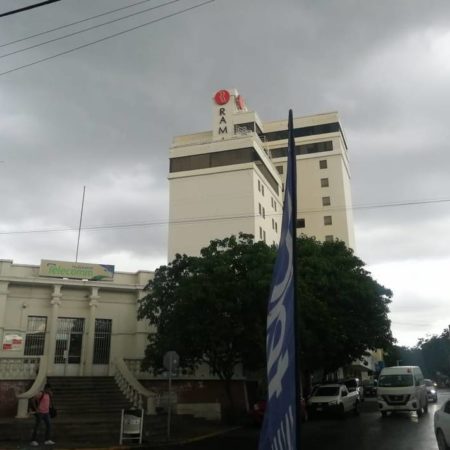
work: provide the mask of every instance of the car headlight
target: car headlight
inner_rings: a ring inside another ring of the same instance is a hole
[[[327,403],[330,405],[336,405],[339,403],[336,401],[331,401]]]
[[[435,393],[436,395],[436,390],[435,389],[431,389],[430,392],[430,393],[434,395]]]

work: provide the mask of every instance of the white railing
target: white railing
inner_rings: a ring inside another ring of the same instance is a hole
[[[145,409],[147,415],[156,414],[156,399],[157,397],[155,393],[147,390],[140,384],[131,371],[130,371],[122,358],[117,358],[115,361],[115,373],[114,377],[118,385],[122,392],[135,407],[141,409]]]
[[[46,382],[47,374],[47,356],[43,356],[37,359],[40,359],[39,366],[39,370],[33,384],[29,390],[17,396],[18,399],[17,418],[28,418],[28,404],[30,399],[38,394],[42,389]]]
[[[0,379],[12,379],[17,380],[22,379],[26,380],[35,378],[38,371],[39,365],[40,357],[2,357],[0,360]]]

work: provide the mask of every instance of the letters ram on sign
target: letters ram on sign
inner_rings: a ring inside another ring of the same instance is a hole
[[[39,275],[47,277],[81,279],[95,281],[112,281],[114,276],[114,265],[90,264],[86,263],[70,262],[46,260],[41,260]]]

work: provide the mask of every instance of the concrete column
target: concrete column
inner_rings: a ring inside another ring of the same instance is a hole
[[[5,281],[1,281],[0,284],[0,346],[2,345],[3,341],[5,325],[6,307],[8,295],[8,289],[9,283]],[[2,348],[3,347],[0,347],[0,352]]]
[[[48,357],[47,368],[47,372],[50,376],[53,370],[56,346],[57,320],[59,312],[59,308],[61,304],[62,295],[61,291],[62,285],[54,285],[53,290],[51,301],[52,309],[50,320],[48,324],[48,342],[46,346],[48,350],[46,353]]]
[[[93,355],[94,347],[95,327],[96,311],[99,304],[100,295],[99,294],[99,287],[92,287],[90,297],[89,295],[90,303],[89,301],[90,311],[89,320],[87,329],[87,333],[85,335],[86,339],[85,354],[84,375],[93,375]]]

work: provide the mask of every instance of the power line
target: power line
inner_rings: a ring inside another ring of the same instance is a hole
[[[64,25],[48,30],[31,35],[5,43],[0,44],[0,48],[21,42],[43,35],[56,31],[91,20],[107,15],[123,10],[145,3],[147,3],[154,0],[143,0],[136,3],[126,6],[112,10],[102,13],[77,21]]]
[[[48,0],[42,2],[24,7],[4,13],[0,13],[0,17],[2,17],[19,13],[25,11],[43,6],[60,1],[61,0]]]
[[[106,229],[133,228],[165,225],[172,224],[189,224],[193,223],[217,221],[254,218],[263,217],[259,214],[241,214],[243,215],[223,216],[215,216],[192,218],[183,219],[171,221],[162,220],[148,221],[129,223],[123,223],[87,226],[81,227],[82,230],[90,230],[92,231]],[[400,206],[421,205],[422,204],[450,202],[450,199],[441,199],[437,200],[412,201],[358,206],[351,208],[341,208],[341,210],[348,209],[363,209],[387,207]],[[56,228],[13,231],[0,231],[0,235],[8,235],[58,232],[77,231],[79,227],[66,227],[64,228]],[[303,210],[300,212],[320,212],[325,213],[331,209],[319,209],[315,210]],[[266,214],[266,217],[281,217],[282,212],[274,214]]]
[[[2,72],[0,72],[0,76],[6,75],[13,72],[50,60],[59,56],[68,54],[81,49],[110,39],[127,33],[141,28],[164,20],[184,13],[206,5],[215,1],[216,0],[208,0],[193,6],[170,14],[162,17],[128,29],[122,31],[91,42],[56,54],[48,57],[43,58],[27,64]]]
[[[58,37],[14,51],[0,55],[0,59],[20,53],[54,42],[86,32],[110,24],[147,12],[166,6],[183,0],[172,0],[165,3],[152,7],[115,19],[99,24],[89,27]]]

